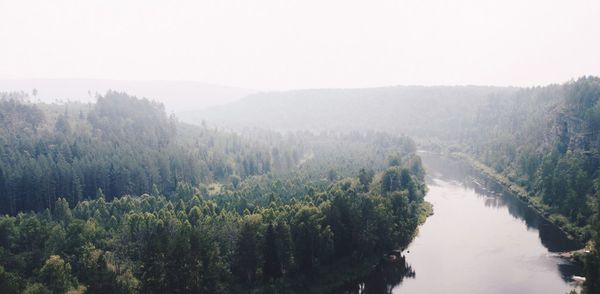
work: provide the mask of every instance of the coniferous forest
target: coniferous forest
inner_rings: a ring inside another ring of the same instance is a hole
[[[522,201],[584,248],[573,257],[582,267],[586,280],[582,290],[592,294],[599,289],[598,226],[598,109],[600,84],[597,77],[584,77],[564,84],[533,88],[485,90],[468,87],[453,91],[459,94],[456,105],[440,104],[422,112],[422,133],[406,122],[407,116],[380,116],[365,109],[363,121],[381,120],[391,128],[357,128],[340,118],[341,128],[311,130],[300,125],[274,131],[259,125],[242,128],[207,122],[188,124],[165,112],[163,104],[112,90],[97,97],[95,103],[36,103],[24,92],[2,93],[0,101],[0,247],[0,293],[155,293],[308,292],[330,292],[370,270],[370,266],[385,261],[394,250],[406,248],[416,235],[418,226],[433,212],[430,204],[424,201],[426,172],[416,147],[463,160],[509,188]],[[337,113],[354,113],[362,105],[349,104],[338,109]],[[329,111],[327,102],[309,110],[316,113]],[[401,98],[413,103],[402,107],[423,107],[413,98]],[[419,91],[424,97],[440,89]],[[314,124],[328,125],[315,116]],[[423,103],[430,104],[439,98],[428,98]],[[417,138],[414,142],[403,130]]]
[[[204,293],[277,294],[419,294],[423,293],[542,294],[600,294],[600,1],[439,0],[307,1],[280,0],[156,1],[1,0],[0,5],[0,294],[188,294]]]
[[[34,104],[20,93],[5,93],[0,101],[0,207],[4,216],[0,217],[0,293],[196,293],[267,292],[297,292],[311,285],[318,293],[340,285],[322,279],[339,267],[353,267],[379,260],[384,253],[407,245],[431,209],[423,200],[425,192],[424,171],[413,141],[406,137],[377,133],[324,133],[298,132],[283,134],[255,129],[239,133],[203,126],[188,125],[166,115],[163,105],[117,92],[107,92],[94,103]]]
[[[504,87],[392,87],[349,90],[305,90],[276,93],[255,94],[230,106],[234,113],[229,113],[225,107],[215,108],[216,112],[204,112],[199,118],[215,119],[229,125],[252,124],[261,127],[286,129],[321,128],[317,126],[330,126],[337,129],[384,130],[388,132],[410,134],[421,148],[435,152],[445,153],[470,163],[512,190],[521,200],[563,231],[573,239],[579,241],[587,254],[577,256],[583,266],[586,279],[584,289],[589,293],[597,293],[600,289],[600,151],[600,78],[589,76],[575,79],[562,84],[526,88]],[[270,112],[260,116],[258,109],[269,107]],[[287,112],[297,113],[289,119],[281,114]]]

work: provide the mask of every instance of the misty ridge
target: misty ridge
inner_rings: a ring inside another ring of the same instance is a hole
[[[62,98],[53,102],[40,89],[3,92],[0,96],[1,148],[0,193],[0,231],[5,238],[2,277],[6,291],[45,289],[55,291],[144,293],[187,292],[228,292],[250,287],[256,291],[294,291],[311,283],[315,292],[352,292],[366,285],[375,289],[393,289],[416,277],[406,249],[434,209],[425,196],[432,183],[424,182],[428,171],[420,158],[432,152],[463,162],[507,189],[536,216],[556,229],[549,238],[545,229],[546,247],[575,252],[596,237],[596,185],[600,163],[600,78],[588,76],[557,84],[532,88],[467,86],[399,86],[357,89],[316,89],[270,92],[254,92],[196,84],[193,91],[183,88],[184,95],[214,95],[232,101],[180,104],[184,96],[160,96],[180,83],[120,82],[114,85],[148,93],[151,99],[113,90],[90,97],[92,90],[82,91],[86,86],[113,87],[110,81],[77,81],[71,92],[60,90],[74,81],[44,80],[42,85]],[[558,267],[563,280],[554,281],[561,287],[571,287],[581,275],[587,275],[586,290],[595,287],[590,265],[597,257],[588,244],[587,254],[574,260],[569,269]],[[35,248],[18,246],[19,242],[38,242],[49,257]],[[37,223],[37,237],[29,236],[26,229],[34,219]],[[187,271],[164,272],[160,267],[191,267]],[[59,272],[67,277],[58,284],[51,277]],[[10,82],[13,87],[35,81]],[[90,235],[79,235],[78,230],[88,230]],[[37,257],[26,257],[29,252],[39,252]]]
[[[483,293],[488,294],[600,294],[600,34],[600,2],[593,0],[554,1],[419,0],[329,1],[146,1],[0,0],[0,267],[0,294],[166,294],[170,293],[321,294]]]
[[[90,79],[20,79],[0,80],[0,87],[3,92],[25,92],[32,102],[57,103],[77,102],[94,103],[97,95],[104,95],[108,90],[126,92],[131,95],[155,100],[164,104],[168,113],[174,113],[200,109],[233,102],[256,91],[253,90],[191,81],[137,81]],[[35,88],[35,96],[33,91]]]
[[[424,143],[434,143],[439,140],[461,144],[478,143],[486,136],[488,140],[501,140],[507,136],[515,136],[521,133],[533,132],[532,128],[542,131],[541,136],[551,136],[550,128],[573,111],[568,109],[583,95],[595,96],[594,89],[587,89],[598,83],[596,77],[584,77],[566,83],[533,88],[464,86],[402,86],[362,89],[322,89],[256,93],[225,106],[219,106],[199,111],[179,113],[178,117],[183,121],[198,124],[204,121],[220,126],[237,129],[252,128],[264,128],[285,131],[306,130],[317,131],[382,131],[408,135]],[[585,107],[590,107],[582,119],[589,119],[595,108],[593,100]],[[581,95],[579,91],[593,91]]]

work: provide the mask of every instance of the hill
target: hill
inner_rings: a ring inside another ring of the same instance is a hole
[[[257,93],[230,104],[211,108],[197,112],[193,118],[183,118],[186,122],[199,123],[203,120],[234,127],[259,127],[283,130],[334,130],[338,131],[357,130],[371,130],[386,131],[420,137],[439,137],[450,138],[455,137],[464,126],[472,121],[478,107],[486,102],[489,97],[508,94],[518,90],[514,88],[484,87],[477,86],[446,87],[397,86],[391,87],[360,89],[321,89]]]
[[[21,80],[0,80],[0,90],[8,92],[24,92],[29,94],[31,99],[35,102],[53,103],[59,101],[94,102],[97,95],[105,93],[110,90],[127,93],[138,97],[144,97],[164,104],[167,112],[184,113],[190,111],[233,102],[245,96],[255,92],[254,90],[216,85],[192,81],[139,81],[92,79],[23,79]],[[32,94],[33,89],[37,90],[36,96]]]
[[[294,167],[302,153],[300,149],[291,150],[272,140],[259,141],[242,138],[238,135],[207,128],[186,125],[167,115],[162,104],[129,96],[123,93],[110,91],[105,95],[99,96],[95,104],[70,103],[64,104],[35,104],[27,102],[20,94],[0,95],[0,213],[14,213],[31,210],[39,211],[45,208],[52,208],[57,198],[64,197],[73,205],[84,199],[97,198],[100,194],[108,200],[121,195],[155,192],[169,194],[175,191],[178,182],[184,181],[196,186],[213,182],[229,182],[232,176],[241,178]],[[272,148],[277,149],[277,158],[272,157]]]

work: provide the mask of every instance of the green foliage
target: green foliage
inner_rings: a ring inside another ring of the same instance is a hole
[[[340,262],[356,264],[399,246],[405,246],[411,240],[419,220],[421,198],[409,199],[409,186],[401,181],[399,190],[382,196],[374,189],[365,192],[358,176],[323,185],[306,184],[315,188],[299,200],[282,198],[275,202],[262,199],[272,197],[265,194],[251,201],[258,204],[238,213],[238,208],[227,205],[221,206],[193,191],[193,197],[182,197],[177,205],[164,196],[144,195],[137,197],[125,196],[106,203],[103,198],[82,201],[71,211],[64,199],[59,199],[52,217],[42,213],[0,217],[0,241],[1,265],[9,269],[0,273],[0,287],[13,287],[25,291],[25,282],[30,281],[27,292],[60,291],[76,288],[79,282],[90,293],[129,293],[200,292],[221,293],[253,288],[273,287],[277,289],[300,277],[318,278],[321,268],[334,266]],[[268,187],[280,187],[277,183],[286,182],[295,183],[295,177],[268,178]],[[419,182],[419,178],[409,173],[410,180]],[[406,167],[397,167],[399,176]],[[69,221],[65,221],[66,211],[70,211]],[[264,206],[257,203],[270,203]]]
[[[600,212],[597,205],[599,187],[596,183],[600,182],[600,123],[600,79],[595,77],[585,77],[562,85],[553,85],[545,87],[519,90],[511,95],[490,99],[488,105],[481,108],[469,132],[470,153],[494,169],[510,182],[523,186],[528,190],[522,194],[531,195],[530,200],[547,215],[550,220],[572,234],[581,241],[595,239],[595,243],[599,242],[597,222]],[[593,250],[586,263],[588,281],[586,286],[589,293],[600,292],[598,270],[598,250]]]
[[[425,192],[424,172],[413,141],[406,137],[379,133],[291,133],[284,135],[262,131],[234,134],[182,124],[166,116],[161,105],[110,91],[93,105],[32,105],[21,101],[0,99],[0,112],[15,117],[0,128],[0,147],[0,207],[6,215],[0,216],[0,293],[53,293],[80,292],[93,293],[221,293],[261,291],[282,292],[297,291],[326,271],[339,267],[359,266],[377,259],[385,252],[408,245],[422,216],[423,196]],[[391,180],[389,189],[382,184],[382,179]],[[390,157],[397,159],[389,168]],[[72,117],[73,109],[81,115]]]
[[[51,255],[46,261],[40,270],[39,275],[39,280],[53,293],[65,293],[74,286],[76,285],[76,281],[74,279],[71,275],[71,268],[70,264],[65,262],[60,256],[55,255]]]
[[[599,173],[600,163],[597,159],[600,149],[599,133],[596,125],[594,108],[600,99],[600,78],[586,77],[561,85],[519,90],[511,95],[491,98],[487,105],[480,108],[471,128],[468,132],[470,153],[493,168],[510,182],[527,188],[527,193],[542,200],[539,206],[558,223],[584,242],[591,237],[590,224],[596,213],[593,197],[596,190],[592,183],[600,177]]]
[[[22,286],[23,281],[21,279],[18,275],[14,274],[15,273],[6,272],[3,266],[0,266],[0,293],[17,293]]]
[[[30,285],[29,285],[24,289],[23,293],[26,294],[53,294],[53,292],[47,288],[47,287],[40,283],[34,283]]]
[[[72,218],[72,215],[71,210],[68,203],[66,199],[62,198],[58,198],[58,199],[55,204],[53,216],[55,219],[64,223],[69,223]]]
[[[94,104],[86,105],[76,103],[61,105],[31,104],[12,95],[0,95],[0,213],[15,214],[22,211],[41,211],[47,208],[53,208],[58,198],[64,198],[72,206],[85,199],[91,199],[104,195],[107,201],[126,194],[159,193],[181,197],[177,184],[185,181],[195,187],[202,183],[215,181],[239,183],[240,179],[269,172],[273,170],[284,171],[294,167],[304,152],[293,145],[285,145],[277,139],[258,141],[230,133],[221,132],[203,127],[194,127],[180,123],[173,117],[167,117],[163,106],[145,99],[138,99],[122,93],[109,91]],[[80,112],[80,116],[68,115],[73,111]]]
[[[263,279],[267,282],[273,279],[281,278],[283,274],[282,270],[283,266],[280,260],[280,249],[277,245],[277,236],[272,224],[269,225],[265,234],[265,239],[263,247],[264,264],[263,267]]]
[[[256,274],[259,262],[259,233],[261,222],[261,215],[246,215],[242,221],[243,222],[240,231],[234,258],[234,262],[232,266],[232,271],[242,283],[251,284],[256,281]]]

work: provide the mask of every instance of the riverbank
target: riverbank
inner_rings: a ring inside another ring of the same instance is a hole
[[[551,207],[543,203],[541,197],[530,193],[522,186],[515,183],[508,178],[482,162],[466,154],[458,152],[452,152],[450,156],[465,162],[478,171],[493,179],[502,185],[515,195],[521,201],[537,212],[540,216],[557,227],[570,239],[578,241],[583,245],[587,241],[585,237],[585,229],[577,226],[562,215],[553,212]]]
[[[336,292],[345,293],[345,291],[336,291],[349,284],[357,283],[370,275],[379,268],[387,263],[393,263],[388,259],[390,252],[379,252],[365,258],[358,263],[352,258],[345,258],[331,265],[321,267],[318,273],[311,277],[299,277],[288,279],[282,279],[272,284],[250,290],[250,293],[326,293]],[[398,251],[404,251],[407,246],[411,243],[418,234],[419,227],[426,221],[429,216],[433,215],[433,206],[430,202],[423,201],[419,208],[418,223],[409,243],[401,245]],[[235,292],[243,292],[248,289],[237,288]]]
[[[389,262],[381,253],[365,259],[357,264],[355,260],[348,258],[338,262],[336,264],[324,267],[314,277],[303,277],[294,279],[282,280],[270,285],[252,290],[251,293],[330,293],[347,285],[355,283],[368,276],[373,272],[381,265]]]
[[[435,213],[420,227],[418,236],[403,253],[409,266],[414,272],[415,276],[407,276],[398,284],[388,284],[393,293],[530,293],[535,294],[558,293],[568,293],[576,287],[571,283],[572,276],[582,276],[583,270],[580,264],[558,257],[559,252],[578,249],[558,228],[550,224],[534,211],[495,181],[472,168],[464,162],[436,152],[420,152],[420,156],[426,169],[428,189],[426,200],[434,205]],[[482,189],[476,188],[474,180],[482,184]]]
[[[256,289],[255,293],[279,293],[283,292],[288,293],[327,293],[359,278],[367,275],[373,271],[382,261],[381,256],[375,256],[367,258],[362,262],[358,264],[353,260],[349,258],[340,261],[333,265],[322,268],[318,274],[312,277],[305,277],[283,281],[278,285],[271,285],[260,289]]]
[[[365,277],[369,275],[380,266],[388,261],[386,257],[388,253],[385,253],[383,257],[381,254],[370,257],[367,261],[358,265],[354,264],[353,265],[351,260],[346,260],[332,269],[323,271],[319,277],[318,282],[312,281],[306,289],[313,288],[316,290],[305,293],[325,293],[337,289],[349,283]],[[413,234],[410,242],[400,247],[398,251],[404,251],[416,237],[418,234],[420,226],[423,225],[429,216],[433,215],[433,205],[427,201],[423,201],[419,208],[419,214],[417,227]]]

